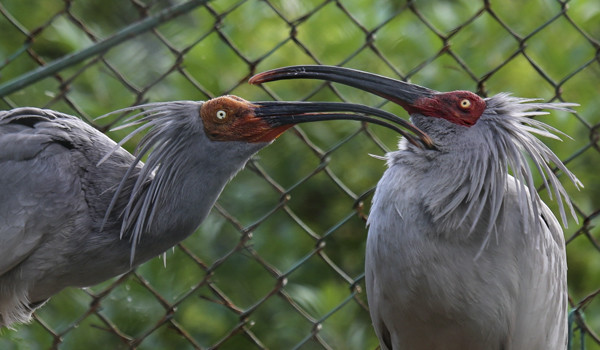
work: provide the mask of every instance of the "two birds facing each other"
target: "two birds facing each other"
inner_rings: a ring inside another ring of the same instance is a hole
[[[581,183],[534,134],[555,138],[560,131],[530,117],[545,114],[541,109],[568,110],[574,104],[537,102],[501,94],[485,99],[467,91],[441,93],[424,87],[352,69],[326,66],[298,66],[277,69],[254,76],[249,82],[256,84],[283,79],[321,79],[361,88],[402,106],[411,116],[412,124],[385,111],[356,104],[318,102],[249,102],[235,96],[224,96],[205,102],[174,102],[147,104],[122,127],[141,125],[118,144],[77,118],[49,110],[20,108],[0,113],[0,188],[4,194],[0,202],[0,327],[30,320],[32,311],[66,286],[88,286],[121,274],[174,246],[193,232],[205,218],[227,182],[245,165],[249,158],[290,127],[298,123],[339,119],[358,120],[386,126],[403,135],[398,150],[386,155],[388,167],[377,187],[370,216],[365,269],[367,292],[373,324],[383,349],[565,349],[567,340],[567,316],[566,264],[564,236],[556,218],[535,192],[530,160],[558,201],[561,217],[566,225],[565,203],[574,215],[568,195],[548,165],[553,162],[577,187]],[[142,131],[146,131],[133,156],[119,146]],[[145,165],[139,160],[147,154]]]

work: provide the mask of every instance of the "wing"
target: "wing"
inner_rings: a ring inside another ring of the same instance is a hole
[[[98,254],[108,251],[118,257],[129,250],[128,242],[118,240],[120,214],[130,192],[130,188],[142,164],[137,164],[119,197],[103,231],[101,227],[116,188],[135,158],[102,133],[75,117],[48,110],[21,108],[0,113],[0,327],[29,320],[32,310],[66,286],[91,284],[125,271],[129,265],[123,263],[110,270],[89,269],[87,262],[97,261]],[[102,166],[96,166],[101,158],[110,153]]]
[[[61,226],[79,211],[84,209],[86,203],[77,203],[81,196],[78,175],[79,171],[74,171],[77,153],[71,151],[75,148],[71,135],[77,132],[76,123],[84,123],[74,117],[60,114],[51,111],[32,108],[22,108],[0,113],[0,191],[0,258],[0,277],[15,267],[33,253],[49,234],[60,232]]]
[[[540,199],[540,229],[533,235],[524,235],[524,246],[529,246],[527,258],[516,260],[521,274],[518,303],[515,307],[515,318],[512,332],[510,349],[527,349],[532,348],[557,349],[565,349],[567,344],[568,295],[567,286],[567,268],[564,236],[558,221],[549,208]]]

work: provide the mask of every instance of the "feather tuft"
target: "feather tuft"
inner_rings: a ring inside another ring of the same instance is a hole
[[[434,192],[439,194],[429,202],[434,221],[443,222],[450,231],[466,223],[469,224],[469,236],[481,223],[486,222],[484,246],[490,242],[489,235],[499,230],[496,225],[504,207],[503,203],[510,176],[514,177],[520,214],[524,219],[525,234],[536,231],[543,223],[541,203],[534,181],[534,171],[538,173],[550,197],[558,202],[561,221],[567,227],[567,211],[578,221],[572,202],[556,174],[560,172],[579,189],[584,187],[577,178],[561,161],[537,136],[561,140],[559,136],[569,137],[559,130],[531,117],[549,114],[545,110],[556,110],[572,112],[571,108],[578,105],[571,103],[544,103],[536,99],[517,98],[504,93],[486,99],[487,108],[476,125],[472,126],[460,147],[463,151],[469,148],[470,156],[461,156],[457,163],[456,152],[447,162],[454,165],[458,173],[448,182],[447,178],[435,188]]]
[[[139,134],[146,132],[136,147],[134,160],[116,189],[103,221],[102,226],[104,227],[120,196],[126,185],[127,179],[141,166],[126,206],[119,215],[122,219],[120,234],[121,239],[128,237],[131,243],[130,265],[133,265],[137,246],[142,238],[142,233],[150,228],[156,216],[156,202],[165,192],[171,190],[167,180],[184,165],[185,159],[176,155],[184,153],[186,138],[180,135],[181,130],[186,130],[190,128],[188,120],[182,116],[189,114],[190,109],[199,109],[203,102],[187,101],[175,101],[177,102],[153,103],[122,109],[109,113],[114,114],[142,109],[142,111],[125,119],[124,124],[115,129],[122,129],[142,124],[124,138],[106,155],[100,160],[99,165],[125,143]],[[141,162],[144,156],[148,156],[145,164]]]

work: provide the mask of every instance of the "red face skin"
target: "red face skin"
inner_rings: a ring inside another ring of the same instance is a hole
[[[254,112],[259,106],[233,95],[214,98],[204,103],[200,109],[200,113],[206,134],[213,141],[238,141],[259,143],[272,141],[292,126],[292,124],[273,126],[268,123],[262,118],[256,116]],[[467,91],[455,91],[444,93],[438,93],[429,97],[420,97],[412,105],[396,98],[393,102],[400,103],[410,114],[417,113],[432,117],[442,118],[458,125],[469,127],[475,124],[487,106],[485,101],[474,93]]]
[[[476,123],[486,108],[486,103],[480,96],[468,91],[455,91],[451,92],[437,94],[432,97],[422,97],[418,99],[412,104],[402,104],[409,114],[418,113],[427,116],[445,119],[455,124],[470,127]]]
[[[239,141],[259,143],[272,141],[293,125],[286,125],[274,127],[269,125],[265,120],[255,116],[254,111],[258,106],[236,96],[231,95],[214,98],[204,103],[200,109],[200,113],[206,134],[212,141]]]

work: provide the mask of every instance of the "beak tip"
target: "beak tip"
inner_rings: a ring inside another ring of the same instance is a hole
[[[426,148],[431,149],[437,149],[434,142],[427,134],[423,135],[421,139],[424,144],[425,144]]]
[[[259,73],[251,77],[248,81],[249,84],[256,85],[262,84],[264,82],[268,80],[264,79],[266,75],[264,71],[263,73]]]
[[[432,139],[428,137],[426,137],[425,140],[424,140],[428,147],[429,147],[433,148],[435,145]]]

